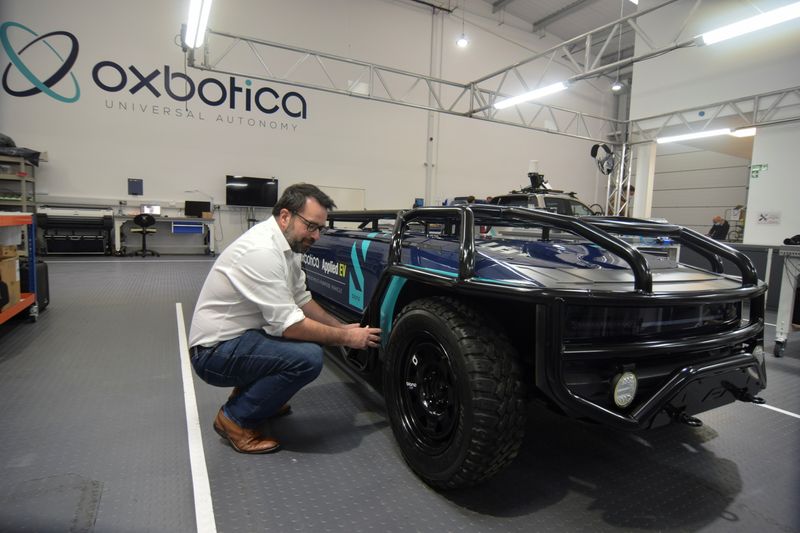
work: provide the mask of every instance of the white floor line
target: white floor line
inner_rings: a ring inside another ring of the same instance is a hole
[[[191,469],[197,529],[198,533],[216,533],[216,527],[208,475],[204,453],[198,412],[186,335],[182,306],[180,302],[176,302],[176,308],[178,336],[182,375]]]
[[[800,419],[800,414],[793,413],[788,411],[777,408],[767,404],[761,404],[758,406],[765,408],[770,409],[777,412],[793,417]]]

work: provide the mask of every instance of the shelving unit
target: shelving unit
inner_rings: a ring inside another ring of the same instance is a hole
[[[10,227],[23,226],[27,228],[26,245],[29,264],[34,266],[29,269],[27,293],[26,291],[21,293],[20,301],[1,311],[0,312],[0,325],[17,315],[27,310],[32,320],[36,320],[38,316],[38,307],[36,299],[37,292],[35,242],[35,223],[33,215],[28,213],[14,213],[4,214],[0,211],[0,228],[5,227]]]
[[[21,213],[36,213],[35,166],[22,156],[0,155],[0,216],[6,212]],[[28,241],[32,237],[35,242],[35,233],[30,234],[26,224],[23,231],[25,240]]]
[[[0,155],[0,211],[21,211],[25,213],[35,213],[35,167],[23,157],[17,156]]]

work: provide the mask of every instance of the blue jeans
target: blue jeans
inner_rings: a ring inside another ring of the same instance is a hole
[[[248,330],[239,337],[220,343],[213,347],[207,348],[199,346],[191,349],[191,363],[200,378],[211,385],[223,387],[239,386],[243,392],[223,405],[224,414],[242,428],[255,428],[273,414],[304,386],[316,379],[322,370],[323,352],[321,346],[308,342],[295,341],[267,335],[263,330]]]

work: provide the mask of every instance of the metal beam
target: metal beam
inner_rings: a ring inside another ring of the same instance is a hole
[[[196,69],[301,87],[426,110],[493,122],[598,142],[621,142],[618,133],[623,122],[613,119],[556,106],[530,105],[515,113],[499,117],[492,111],[475,114],[474,109],[490,106],[496,99],[511,96],[501,92],[485,90],[469,84],[459,83],[335,55],[249,37],[209,30],[204,45],[199,52],[189,51],[186,65]],[[218,56],[213,53],[214,49],[222,51]]]
[[[435,11],[443,11],[448,13],[452,13],[453,9],[446,8],[436,4],[423,0],[410,0],[410,1],[430,7]]]
[[[540,30],[544,29],[547,25],[560,19],[583,7],[587,4],[595,2],[597,0],[576,0],[571,3],[538,20],[533,22],[533,32],[535,33]]]
[[[800,86],[754,95],[727,100],[715,103],[633,120],[629,120],[630,130],[628,141],[631,145],[655,141],[659,137],[726,128],[735,129],[753,127],[762,127],[783,123],[800,122]]]
[[[188,52],[187,65],[192,68],[350,96],[599,142],[619,145],[651,142],[659,136],[726,127],[762,126],[778,123],[800,121],[800,87],[732,100],[630,121],[618,120],[551,105],[534,102],[499,111],[493,108],[494,102],[529,88],[535,78],[520,69],[544,53],[470,83],[460,83],[274,42],[209,30],[204,45],[197,54],[202,59],[198,63],[194,49]],[[603,55],[604,45],[592,58],[591,35],[600,32],[607,43],[610,36],[636,17],[641,17],[677,0],[669,0],[655,7],[616,21],[550,49],[548,54],[569,54],[578,73],[567,79],[572,82],[591,78],[676,49],[694,44],[692,40],[667,46],[635,57],[606,62],[611,53]],[[567,46],[584,40],[583,65],[568,52]],[[483,86],[493,76],[497,83],[493,87]],[[704,111],[707,117],[697,121],[698,111]],[[214,49],[223,51],[215,57]],[[514,82],[515,88],[504,87]],[[538,83],[544,78],[540,71]]]
[[[555,51],[569,49],[569,47],[578,43],[584,43],[584,49],[590,48],[593,34],[596,40],[601,40],[607,37],[606,31],[618,31],[618,26],[622,24],[627,24],[629,20],[634,20],[646,16],[655,11],[673,3],[679,0],[667,0],[660,4],[624,17],[561,43],[518,62],[493,72],[475,80],[473,80],[472,84],[480,84],[503,75],[505,72],[525,66],[539,59],[547,57]]]
[[[496,0],[492,5],[492,13],[495,13],[500,10],[514,1],[515,0]]]

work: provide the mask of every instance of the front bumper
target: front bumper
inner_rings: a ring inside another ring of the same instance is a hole
[[[539,306],[537,322],[535,369],[537,387],[569,415],[628,430],[653,428],[740,400],[751,401],[766,385],[766,372],[763,360],[752,354],[756,345],[763,345],[763,320],[758,321],[731,331],[664,342],[636,342],[623,345],[570,345],[563,342],[556,317],[563,317],[563,307]],[[627,370],[635,373],[643,385],[631,406],[619,409],[611,400],[612,380],[614,375]]]

